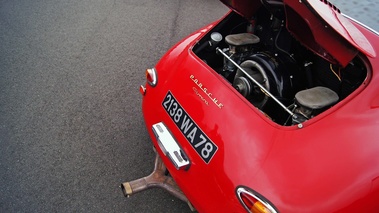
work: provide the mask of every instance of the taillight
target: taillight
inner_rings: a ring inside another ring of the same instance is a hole
[[[157,73],[155,68],[150,68],[152,69],[146,69],[145,75],[146,73],[146,79],[148,84],[153,87],[156,86],[157,82]]]
[[[279,211],[276,211],[272,204],[271,204],[262,196],[256,192],[246,187],[238,187],[236,191],[237,195],[238,198],[246,210],[250,213],[276,213]]]

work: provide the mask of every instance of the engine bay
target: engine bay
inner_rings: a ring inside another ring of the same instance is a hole
[[[248,20],[232,11],[192,48],[194,53],[220,75],[224,77],[233,87],[254,106],[262,112],[270,119],[278,124],[285,126],[297,125],[313,118],[347,97],[362,84],[367,77],[368,72],[363,56],[359,54],[346,66],[330,62],[311,51],[294,38],[286,28],[286,19],[284,7],[280,5],[259,8],[252,19]]]

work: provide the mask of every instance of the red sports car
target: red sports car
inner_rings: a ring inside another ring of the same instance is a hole
[[[378,33],[342,14],[338,8],[326,0],[220,0],[232,10],[221,19],[190,35],[168,51],[155,67],[146,70],[147,83],[139,89],[143,97],[143,115],[157,155],[154,172],[149,176],[121,184],[126,196],[151,187],[162,187],[200,212],[379,212],[379,86]]]

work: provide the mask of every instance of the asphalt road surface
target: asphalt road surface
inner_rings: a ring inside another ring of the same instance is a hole
[[[138,91],[139,85],[144,82],[144,70],[155,65],[159,58],[174,44],[186,35],[210,22],[220,18],[228,9],[217,0],[77,0],[60,1],[56,0],[0,0],[0,195],[0,212],[191,212],[186,204],[159,188],[137,194],[129,198],[124,198],[119,187],[121,182],[141,177],[150,173],[153,166],[154,154],[143,121],[140,107],[141,97]],[[369,12],[378,7],[378,3],[373,1],[348,2],[334,0],[341,3],[348,14],[378,29],[379,23],[375,17],[377,13]],[[362,8],[365,13],[354,8]]]

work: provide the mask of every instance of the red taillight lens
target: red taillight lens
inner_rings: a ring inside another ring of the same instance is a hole
[[[264,198],[260,195],[252,190],[246,187],[238,187],[236,193],[237,191],[237,196],[244,207],[249,213],[277,213],[277,212],[273,206]]]
[[[142,85],[140,85],[140,90],[139,88],[141,95],[145,95],[146,93],[146,88]]]
[[[152,69],[147,69],[145,73],[146,75],[146,79],[148,84],[154,87],[155,85],[156,87],[157,81],[157,73],[155,68],[150,68]]]

